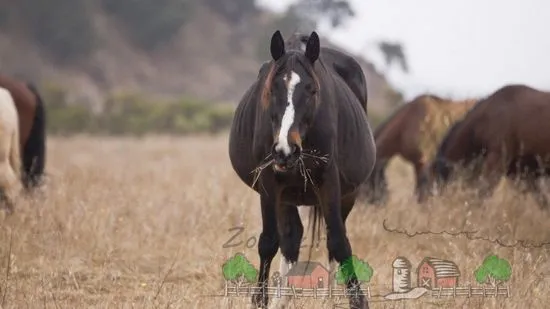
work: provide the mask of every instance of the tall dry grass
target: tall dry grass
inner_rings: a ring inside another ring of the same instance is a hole
[[[254,265],[258,266],[257,248],[246,248],[245,242],[258,237],[261,227],[259,200],[256,194],[239,181],[230,166],[227,154],[227,136],[214,138],[198,137],[183,138],[151,137],[143,139],[118,139],[80,137],[50,139],[48,158],[49,181],[43,195],[21,200],[14,215],[0,218],[0,308],[229,308],[244,308],[250,299],[234,299],[230,302],[210,295],[220,293],[222,285],[221,264],[236,252],[243,252]],[[414,269],[425,255],[454,260],[461,270],[459,284],[475,283],[473,273],[486,255],[494,253],[510,261],[513,273],[509,284],[513,295],[509,298],[437,299],[426,297],[413,301],[372,303],[371,308],[546,308],[550,302],[550,246],[543,248],[503,247],[490,241],[470,240],[463,236],[423,235],[411,238],[402,234],[386,232],[381,223],[387,219],[387,225],[412,232],[424,230],[477,230],[477,236],[499,239],[507,243],[520,239],[536,242],[550,241],[550,215],[540,210],[530,198],[515,195],[510,187],[502,186],[492,199],[480,206],[461,202],[461,194],[422,206],[412,203],[412,179],[409,167],[396,161],[390,168],[391,201],[387,207],[376,208],[358,204],[350,216],[347,227],[354,254],[370,263],[374,270],[371,286],[373,294],[388,294],[391,289],[392,261],[398,256],[406,256],[413,264],[412,286],[416,286]],[[243,225],[245,229],[236,240],[244,243],[235,248],[221,248],[232,235],[227,229]],[[296,308],[331,308],[332,302],[297,300],[293,303]],[[274,262],[273,272],[278,267],[278,255]]]

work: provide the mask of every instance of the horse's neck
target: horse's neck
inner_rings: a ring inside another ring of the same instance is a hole
[[[451,138],[452,138],[451,142],[447,146],[445,152],[447,154],[447,158],[453,160],[453,161],[466,159],[475,151],[474,147],[474,143],[472,133],[472,129],[470,123],[462,123],[452,134]]]

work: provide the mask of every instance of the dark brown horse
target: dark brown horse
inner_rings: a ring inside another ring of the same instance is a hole
[[[23,184],[27,190],[37,186],[40,182],[44,173],[46,154],[46,117],[44,104],[36,88],[33,84],[15,79],[9,76],[4,75],[0,75],[0,86],[8,90],[13,97],[18,114],[19,120],[20,142],[22,165],[22,171],[21,175]]]
[[[480,197],[485,197],[490,195],[502,176],[506,176],[527,181],[528,187],[536,193],[538,201],[544,206],[548,203],[536,182],[539,177],[548,175],[550,168],[550,101],[550,92],[540,91],[524,85],[506,85],[479,102],[466,116],[451,129],[441,144],[431,169],[441,189],[451,180],[459,168],[468,168],[472,171],[471,178],[485,180],[480,183],[475,182],[479,189]]]
[[[453,101],[432,95],[425,94],[417,97],[399,109],[383,123],[377,127],[374,134],[377,150],[377,160],[372,174],[362,188],[362,192],[369,203],[382,204],[386,202],[388,195],[387,183],[385,173],[388,163],[394,156],[399,155],[414,166],[416,185],[415,192],[419,202],[423,202],[427,196],[427,167],[435,155],[438,146],[450,126],[459,119],[475,104],[476,100]]]
[[[312,32],[306,44],[305,51],[300,49],[288,49],[280,32],[276,30],[271,39],[271,60],[269,67],[245,93],[235,112],[229,139],[229,153],[232,167],[243,182],[260,194],[263,229],[258,242],[260,261],[258,284],[261,292],[253,296],[252,301],[257,306],[266,307],[268,302],[266,290],[271,263],[279,248],[286,261],[293,264],[297,263],[303,232],[303,227],[298,211],[298,206],[314,206],[315,219],[319,211],[326,225],[327,245],[330,261],[336,260],[340,265],[351,260],[352,250],[346,233],[345,222],[355,203],[359,187],[371,173],[375,157],[375,146],[365,111],[365,102],[360,102],[355,94],[337,72],[325,62],[317,33]],[[357,277],[352,271],[346,279],[351,308],[367,308],[368,304],[359,289]]]

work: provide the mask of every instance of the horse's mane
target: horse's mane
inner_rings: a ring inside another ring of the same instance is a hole
[[[463,119],[456,121],[447,131],[438,148],[438,150],[435,157],[437,158],[441,157],[441,155],[447,148],[449,144],[450,139],[463,123]]]
[[[483,98],[477,99],[477,103],[464,114],[461,119],[452,124],[452,125],[447,131],[439,146],[435,157],[440,158],[442,153],[448,148],[449,144],[451,138],[459,128],[463,125],[464,121],[469,115],[478,110],[482,102],[488,98],[488,96]]]

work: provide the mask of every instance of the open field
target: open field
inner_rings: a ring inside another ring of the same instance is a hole
[[[21,200],[13,217],[0,216],[0,308],[228,308],[228,301],[204,295],[222,293],[221,264],[236,252],[242,252],[258,267],[257,247],[247,248],[259,235],[261,224],[258,196],[239,181],[230,166],[227,154],[227,135],[217,137],[118,139],[82,137],[50,139],[47,168],[50,177],[43,196]],[[400,162],[393,162],[389,179],[393,195],[388,207],[378,209],[359,204],[349,216],[347,228],[355,255],[369,262],[375,271],[370,285],[374,295],[391,292],[392,261],[398,256],[405,256],[412,264],[412,287],[416,286],[416,267],[425,256],[453,260],[460,269],[459,285],[478,286],[472,274],[487,255],[493,253],[508,260],[512,267],[509,298],[432,298],[427,296],[416,300],[371,303],[371,308],[547,308],[550,301],[550,245],[535,248],[505,247],[487,240],[469,240],[466,236],[432,235],[428,234],[412,237],[386,231],[381,224],[386,220],[387,227],[418,231],[475,231],[474,236],[500,240],[507,245],[521,239],[533,243],[550,242],[550,214],[540,210],[529,197],[518,196],[504,182],[492,198],[482,206],[461,202],[462,194],[421,207],[413,202],[411,169]],[[308,299],[294,302],[296,308],[331,308],[331,303]],[[232,241],[243,243],[233,248],[221,248],[235,233],[227,230],[242,225],[245,230]],[[232,299],[232,308],[245,308],[247,299]],[[278,270],[278,255],[272,269]]]

